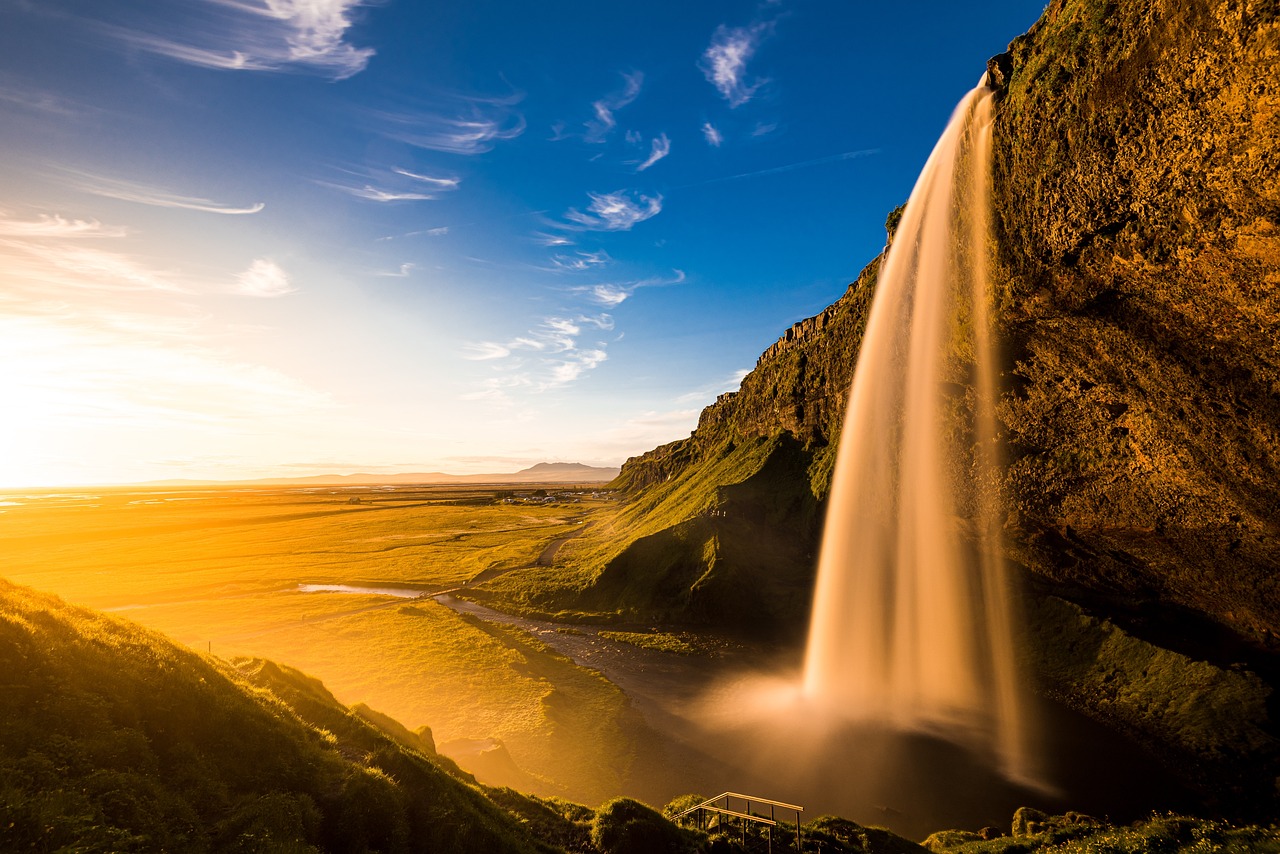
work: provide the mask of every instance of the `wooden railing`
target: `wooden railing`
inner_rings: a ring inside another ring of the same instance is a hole
[[[683,824],[692,819],[700,830],[708,832],[714,829],[732,831],[736,818],[744,847],[747,846],[749,831],[754,839],[763,839],[769,854],[774,851],[774,829],[779,827],[778,809],[795,815],[795,852],[802,852],[801,806],[733,792],[726,792],[692,807],[674,816],[675,821]],[[737,802],[741,802],[742,808],[736,810]],[[768,807],[767,817],[761,812]]]

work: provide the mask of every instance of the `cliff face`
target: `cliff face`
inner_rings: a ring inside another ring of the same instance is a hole
[[[1011,45],[1012,76],[999,113],[995,170],[1001,254],[999,289],[1014,382],[1002,412],[1014,458],[1008,482],[1010,504],[1017,508],[1020,558],[1040,574],[1114,596],[1188,607],[1254,641],[1275,646],[1280,630],[1280,150],[1280,29],[1274,2],[1111,3],[1055,2],[1035,29]]]
[[[738,392],[724,394],[702,412],[696,429],[688,439],[670,443],[626,462],[616,484],[627,489],[662,482],[687,470],[690,460],[703,457],[724,443],[789,433],[819,460],[814,472],[816,498],[824,497],[831,466],[827,449],[834,446],[844,419],[849,387],[880,264],[879,257],[868,265],[840,299],[816,316],[797,322],[760,356],[754,369],[745,377]]]
[[[1034,29],[1014,42],[1004,63],[1009,79],[996,118],[995,197],[998,262],[994,275],[1007,387],[1000,413],[1010,458],[1006,492],[1017,559],[1036,574],[1122,604],[1157,602],[1193,609],[1256,645],[1280,646],[1280,91],[1280,15],[1274,2],[1118,2],[1054,0]],[[807,449],[812,495],[824,499],[835,443],[880,259],[875,260],[841,299],[819,315],[796,324],[765,352],[738,392],[707,407],[693,436],[628,461],[617,484],[629,489],[671,480],[722,443],[789,432]]]
[[[1006,391],[998,407],[1009,461],[1004,489],[1012,557],[1029,581],[1031,600],[1071,600],[1136,644],[1177,649],[1196,660],[1258,671],[1257,698],[1275,687],[1280,643],[1280,6],[1270,0],[1053,0],[1040,21],[996,64],[1004,77],[995,124],[994,197],[997,258],[993,274]],[[639,497],[678,494],[682,480],[707,476],[706,460],[763,437],[791,436],[798,448],[790,460],[799,477],[779,480],[777,490],[800,509],[825,498],[849,385],[878,269],[877,258],[834,306],[787,331],[762,357],[739,391],[707,407],[693,436],[628,461],[616,483]],[[1197,737],[1155,720],[1155,709],[1178,682],[1143,684],[1145,668],[1099,668],[1053,656],[1088,656],[1095,647],[1063,638],[1070,619],[1029,638],[1048,692],[1151,741],[1177,740],[1194,755]],[[688,579],[747,579],[770,575],[765,557],[747,548],[709,562],[702,540],[666,552]],[[820,535],[819,516],[796,509],[755,525],[771,540],[795,543],[795,554],[813,554]],[[595,584],[599,604],[648,570],[624,551],[604,564]],[[1141,704],[1103,706],[1117,678],[1148,698]],[[649,608],[701,620],[669,591]],[[811,583],[813,564],[788,570],[794,587]],[[773,617],[804,625],[808,610],[798,607]],[[637,543],[662,531],[630,528]],[[1274,740],[1250,754],[1274,756]],[[1091,682],[1058,677],[1091,672]],[[706,515],[705,502],[681,518]],[[1265,719],[1265,702],[1250,707]]]

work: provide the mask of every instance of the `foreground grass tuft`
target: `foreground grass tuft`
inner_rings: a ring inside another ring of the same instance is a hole
[[[243,662],[243,669],[188,651],[145,629],[0,581],[0,846],[0,850],[153,851],[305,851],[328,850],[530,852],[551,850],[465,778],[418,750],[408,748],[336,702],[321,684],[299,672],[263,661]]]
[[[924,847],[938,854],[1036,854],[1040,852],[1059,854],[1214,854],[1273,854],[1280,851],[1280,828],[1254,825],[1237,826],[1217,821],[1179,815],[1156,815],[1127,826],[1115,826],[1078,813],[1050,816],[1024,808],[1015,815],[1010,835],[1000,835],[989,838],[967,831],[943,831],[932,835],[923,842]]]

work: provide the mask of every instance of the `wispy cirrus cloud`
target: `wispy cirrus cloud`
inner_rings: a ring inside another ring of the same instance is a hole
[[[278,264],[268,259],[255,259],[249,268],[237,276],[236,292],[241,295],[260,298],[277,298],[297,292],[288,275]]]
[[[609,308],[614,308],[632,296],[636,290],[646,287],[659,287],[683,283],[686,279],[685,272],[676,268],[669,277],[654,277],[635,281],[602,283],[572,288],[573,292],[584,296],[593,303]]]
[[[360,199],[383,203],[413,201],[433,201],[445,194],[457,190],[461,185],[461,179],[455,176],[440,176],[424,174],[400,167],[395,167],[388,169],[341,169],[349,177],[333,181],[319,180],[315,183],[335,189]]]
[[[504,358],[511,354],[511,347],[493,342],[473,342],[464,345],[463,358],[476,361],[485,361]]]
[[[641,163],[637,166],[636,171],[639,172],[645,171],[656,163],[669,155],[670,151],[670,141],[665,133],[652,140],[650,155]]]
[[[566,222],[559,227],[600,231],[628,231],[638,223],[656,216],[662,209],[662,195],[648,196],[623,190],[609,193],[588,193],[590,202],[585,212],[572,208],[563,215]]]
[[[108,301],[116,295],[137,294],[151,292],[188,293],[194,288],[172,271],[157,269],[116,246],[128,234],[125,228],[104,225],[95,220],[67,219],[58,215],[42,214],[33,219],[20,219],[0,209],[0,268],[5,271],[6,295],[18,302],[79,301],[99,295]],[[85,245],[85,240],[109,239],[107,247]]]
[[[242,333],[229,325],[218,325],[198,303],[200,295],[228,291],[235,286],[228,275],[209,281],[164,268],[134,253],[134,242],[123,229],[54,215],[19,218],[0,210],[0,267],[4,272],[0,295],[0,397],[15,416],[0,426],[4,448],[21,449],[21,457],[6,460],[5,476],[12,482],[92,482],[103,475],[85,476],[95,460],[136,461],[162,445],[212,447],[242,435],[245,425],[276,417],[307,419],[335,407],[329,396],[265,365],[247,362],[226,350],[226,341]],[[111,479],[120,475],[106,464]]]
[[[42,214],[33,220],[22,220],[13,218],[4,211],[0,209],[0,237],[39,238],[102,237],[123,237],[128,232],[122,227],[108,227],[96,220],[67,219],[59,215]]]
[[[0,75],[0,107],[14,108],[26,112],[57,116],[63,118],[80,116],[100,112],[99,108],[68,98],[64,95],[40,89],[28,81],[22,80],[6,75]]]
[[[774,30],[773,22],[759,22],[747,27],[735,27],[719,26],[714,33],[710,44],[702,56],[700,66],[706,78],[729,104],[732,109],[749,102],[766,82],[767,78],[747,77],[747,65],[760,45]]]
[[[249,215],[261,212],[265,207],[265,203],[259,202],[246,206],[241,206],[214,201],[206,198],[177,194],[164,189],[126,180],[111,178],[74,170],[62,169],[62,181],[76,189],[98,196],[157,207],[188,210],[225,215]]]
[[[607,360],[607,342],[596,340],[583,343],[584,335],[614,330],[614,321],[611,315],[603,313],[594,315],[554,316],[545,317],[531,330],[506,342],[483,341],[466,345],[462,354],[466,359],[493,362],[501,374],[481,381],[479,387],[461,395],[465,400],[485,400],[506,405],[511,403],[509,393],[517,389],[533,393],[540,393],[569,385]]]
[[[350,186],[338,184],[327,184],[330,186],[357,198],[382,203],[408,201],[428,201],[439,198],[433,194],[408,191],[398,191],[381,188],[368,184],[361,186]]]
[[[689,435],[697,425],[702,406],[695,406],[683,409],[665,411],[647,410],[623,419],[614,426],[592,436],[589,446],[603,459],[622,460],[634,455],[637,448],[652,448]]]
[[[723,378],[710,384],[683,394],[674,399],[678,403],[706,403],[726,392],[738,390],[751,369],[743,368],[735,371]]]
[[[607,265],[612,261],[607,252],[601,250],[596,252],[578,251],[571,255],[557,255],[552,258],[553,269],[559,272],[583,272]]]
[[[362,0],[198,0],[183,17],[167,16],[165,31],[157,30],[158,15],[149,17],[145,25],[131,28],[114,23],[100,23],[101,30],[131,47],[189,64],[224,70],[259,71],[307,70],[341,80],[362,72],[375,52],[372,48],[354,46],[347,41],[348,30],[353,26],[356,11],[367,4]]]
[[[640,71],[622,73],[623,83],[622,88],[592,103],[594,117],[585,123],[584,140],[589,143],[599,143],[604,141],[617,124],[614,113],[632,103],[639,95],[643,85],[644,76]]]
[[[723,142],[723,137],[720,131],[708,121],[703,123],[701,129],[704,138],[708,145],[715,147],[720,147]]]
[[[551,247],[558,247],[574,245],[574,241],[567,237],[562,235],[554,235],[538,232],[532,236],[532,240],[539,245]]]
[[[160,292],[184,293],[193,289],[171,271],[157,270],[129,253],[76,245],[68,241],[36,241],[0,240],[0,259],[6,272],[7,285],[16,290],[42,291],[47,295],[83,293]]]
[[[791,163],[744,173],[708,179],[684,186],[701,186],[789,172],[800,169],[874,156],[880,153],[881,149],[860,149],[829,156]]]
[[[426,175],[401,168],[395,168],[391,170],[396,174],[418,182],[424,183],[439,190],[456,190],[460,185],[461,181],[458,177],[452,176],[447,177]]]
[[[391,108],[366,111],[375,128],[385,136],[421,149],[468,156],[488,153],[500,142],[518,138],[527,129],[524,117],[513,108],[523,99],[523,94],[518,92],[503,96],[472,96],[455,94],[437,97],[429,103],[401,103]]]
[[[457,154],[470,155],[486,153],[491,150],[497,142],[517,138],[526,129],[523,116],[516,115],[505,119],[477,117],[441,118],[436,120],[433,127],[407,133],[400,137],[403,141],[421,148]]]
[[[373,274],[380,277],[397,278],[406,278],[411,275],[417,265],[411,262],[401,263],[397,271],[378,271]]]

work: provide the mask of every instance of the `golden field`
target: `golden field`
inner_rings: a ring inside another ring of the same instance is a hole
[[[547,545],[612,512],[612,504],[583,497],[581,503],[546,505],[497,503],[494,490],[477,487],[407,487],[391,489],[242,488],[0,494],[0,545],[6,579],[155,628],[181,643],[222,657],[257,656],[283,661],[322,680],[346,704],[365,703],[414,729],[427,724],[446,753],[456,740],[499,738],[520,770],[505,772],[524,789],[593,803],[619,792],[652,735],[619,689],[597,673],[577,666],[525,632],[458,613],[431,600],[299,590],[302,584],[400,588],[428,593],[458,587],[480,576],[533,565]]]

